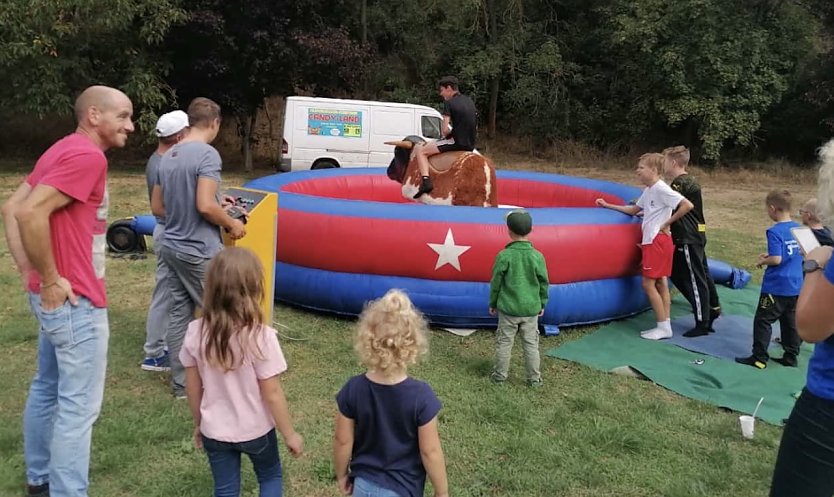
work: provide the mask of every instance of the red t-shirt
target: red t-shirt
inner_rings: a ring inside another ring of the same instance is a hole
[[[58,141],[41,156],[25,181],[33,188],[39,184],[51,186],[74,200],[65,207],[52,213],[50,217],[50,235],[53,254],[58,272],[71,283],[75,294],[88,298],[95,307],[103,308],[107,305],[104,281],[105,263],[106,226],[108,199],[106,186],[107,160],[102,150],[85,135],[74,133]],[[40,277],[34,270],[29,278],[29,291],[36,293],[40,292]]]

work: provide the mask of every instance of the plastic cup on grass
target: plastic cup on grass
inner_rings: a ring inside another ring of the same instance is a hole
[[[744,438],[749,439],[754,439],[755,419],[753,416],[745,415],[740,415],[739,418],[742,434]]]

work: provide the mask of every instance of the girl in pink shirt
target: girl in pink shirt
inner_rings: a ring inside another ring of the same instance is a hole
[[[194,438],[196,447],[205,449],[212,471],[216,497],[238,497],[240,493],[240,457],[243,452],[251,459],[260,487],[260,497],[282,497],[282,471],[275,430],[277,426],[290,453],[297,458],[303,451],[303,438],[294,430],[283,390],[278,375],[288,369],[274,329],[264,324],[260,304],[264,295],[263,268],[253,252],[242,248],[227,248],[212,259],[207,270],[203,300],[203,318],[190,322],[179,357],[186,370],[186,395],[195,423]]]

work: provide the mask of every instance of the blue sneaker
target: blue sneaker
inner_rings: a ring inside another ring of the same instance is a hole
[[[152,371],[161,372],[170,371],[170,365],[169,354],[166,350],[161,356],[156,358],[146,357],[141,364],[141,369],[147,371]]]

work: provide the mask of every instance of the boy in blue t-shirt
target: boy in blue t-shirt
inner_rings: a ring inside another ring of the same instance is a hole
[[[778,320],[781,328],[781,344],[784,350],[783,357],[773,359],[786,366],[796,367],[801,342],[796,327],[795,316],[797,299],[803,282],[802,257],[799,246],[790,230],[801,225],[791,220],[791,195],[787,190],[770,192],[765,199],[769,217],[775,222],[766,232],[768,247],[768,252],[759,256],[757,267],[767,266],[763,279],[759,301],[754,321],[752,356],[746,357],[738,357],[734,361],[761,369],[766,368],[769,357],[767,349],[772,335],[772,324]]]

